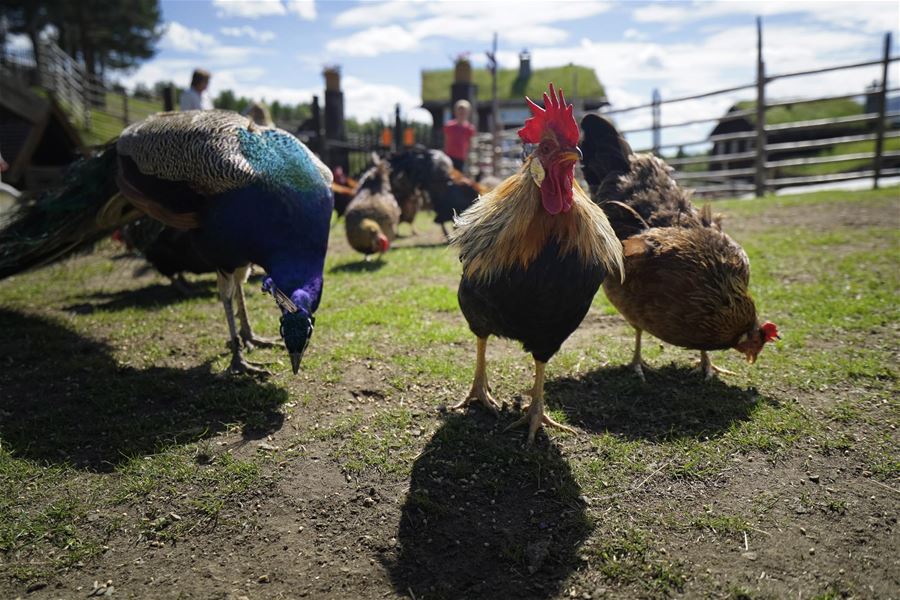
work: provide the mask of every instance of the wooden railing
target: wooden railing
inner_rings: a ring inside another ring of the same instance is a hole
[[[782,187],[871,178],[876,189],[882,177],[900,175],[900,150],[885,150],[885,141],[900,137],[900,129],[889,130],[889,123],[900,117],[900,111],[887,111],[887,95],[900,92],[900,88],[889,88],[888,65],[900,58],[890,56],[891,34],[885,34],[883,55],[881,59],[830,66],[824,68],[768,75],[762,57],[762,23],[758,18],[757,77],[755,82],[707,92],[663,100],[655,89],[651,102],[622,108],[612,108],[602,112],[614,118],[622,114],[651,110],[651,126],[624,129],[623,134],[651,133],[652,145],[645,150],[661,156],[676,170],[676,178],[694,187],[697,193],[707,195],[729,195],[752,192],[757,196]],[[766,100],[767,85],[778,80],[877,66],[882,66],[881,78],[876,87],[857,93],[773,101]],[[766,112],[773,108],[800,105],[831,100],[854,99],[870,95],[876,99],[874,112],[857,115],[774,124],[766,124]],[[756,90],[755,106],[751,109],[735,110],[723,116],[712,116],[665,124],[661,122],[662,106],[749,91]],[[663,131],[697,125],[726,123],[742,119],[753,122],[751,130],[710,135],[703,139],[663,143]],[[845,172],[810,175],[785,175],[784,168],[840,163],[864,160],[868,168],[849,169]],[[855,142],[874,142],[874,150],[869,152],[852,151],[831,156],[785,156]],[[671,150],[711,144],[725,147],[725,142],[739,142],[747,149],[687,156],[672,156]],[[795,132],[799,137],[830,129],[837,130],[833,136],[770,142],[772,136],[783,137]],[[861,129],[858,135],[847,131],[853,126]]]

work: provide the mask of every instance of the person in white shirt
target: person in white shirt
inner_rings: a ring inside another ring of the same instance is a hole
[[[211,100],[204,93],[208,86],[211,75],[208,71],[201,69],[196,69],[193,73],[190,88],[181,94],[179,103],[181,111],[194,110],[209,110],[213,108]]]

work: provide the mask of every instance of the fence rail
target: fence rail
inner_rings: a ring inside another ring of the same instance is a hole
[[[874,187],[878,187],[880,177],[896,175],[900,164],[900,144],[885,150],[885,142],[900,137],[900,111],[887,109],[888,94],[900,92],[900,87],[889,87],[888,65],[900,59],[890,55],[891,33],[885,34],[883,55],[880,59],[833,65],[817,69],[767,74],[762,57],[762,20],[757,18],[757,76],[755,82],[663,100],[655,89],[651,102],[601,111],[612,116],[649,110],[652,124],[648,126],[622,128],[622,134],[650,133],[653,145],[646,150],[661,155],[663,151],[678,149],[678,156],[664,156],[678,179],[697,183],[696,192],[711,195],[753,190],[758,195],[780,187],[867,178],[872,178]],[[865,91],[767,101],[767,86],[771,82],[880,65],[882,69],[881,78]],[[678,103],[755,90],[755,106],[732,111],[720,116],[697,116],[688,120],[662,123],[662,107]],[[767,110],[839,100],[854,100],[862,97],[867,100],[861,113],[780,123],[766,123]],[[664,142],[662,134],[670,130],[715,123],[716,127],[706,138]],[[683,156],[684,149],[701,145],[708,146],[709,150],[697,155]],[[716,131],[724,125],[726,131]]]

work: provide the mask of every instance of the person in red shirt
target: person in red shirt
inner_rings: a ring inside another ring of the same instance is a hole
[[[468,154],[471,138],[475,135],[476,129],[469,121],[469,115],[471,111],[471,104],[465,100],[459,100],[454,105],[454,112],[455,118],[445,123],[443,127],[444,139],[444,151],[451,159],[455,168],[462,171]]]

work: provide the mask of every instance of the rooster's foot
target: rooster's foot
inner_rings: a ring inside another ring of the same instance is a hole
[[[541,426],[552,427],[574,434],[578,433],[576,429],[558,422],[553,419],[543,411],[543,399],[535,399],[529,406],[526,414],[505,428],[504,432],[521,426],[527,423],[529,427],[527,442],[528,447],[532,445],[537,431]]]
[[[475,383],[472,387],[466,398],[460,402],[449,408],[452,410],[456,410],[464,408],[476,401],[481,403],[495,415],[499,415],[500,406],[490,393],[490,386],[485,383],[481,385]]]

